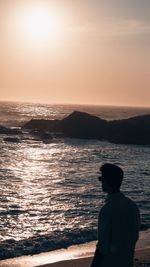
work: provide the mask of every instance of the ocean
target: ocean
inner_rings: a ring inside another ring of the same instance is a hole
[[[117,164],[123,168],[125,175],[122,187],[122,191],[128,196],[136,202],[140,210],[142,222],[142,229],[150,228],[150,147],[146,146],[113,144],[101,141],[64,138],[52,140],[49,144],[45,144],[32,138],[24,138],[18,143],[12,143],[4,141],[5,135],[0,134],[0,141],[0,237],[0,259],[8,258],[23,255],[34,254],[66,247],[75,244],[96,240],[97,236],[97,221],[98,213],[105,200],[105,196],[97,179],[98,175],[99,166],[104,163],[109,162]],[[32,118],[57,119],[63,118],[75,110],[86,112],[108,120],[127,118],[132,117],[137,115],[150,114],[150,108],[105,107],[103,106],[59,105],[24,103],[0,102],[0,124],[9,127],[20,127]]]

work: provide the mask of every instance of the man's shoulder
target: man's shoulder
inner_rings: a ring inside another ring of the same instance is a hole
[[[115,206],[117,206],[115,207],[124,205],[127,206],[131,206],[136,209],[138,209],[137,205],[136,204],[132,199],[121,192],[116,194],[115,194],[108,197],[106,200],[105,204],[102,206],[101,211],[101,212],[105,212],[105,211],[113,209],[111,208]]]
[[[137,205],[134,200],[127,196],[123,194],[122,195],[122,196],[118,202],[112,203],[114,210],[116,209],[120,209],[121,210],[122,208],[125,212],[125,209],[128,213],[135,214],[139,214],[139,209]]]
[[[121,206],[132,207],[134,209],[138,209],[138,208],[135,202],[130,198],[121,192],[118,193],[113,195],[109,197],[107,202],[106,203],[103,207],[104,210],[108,210],[113,208],[115,207],[117,208],[118,206],[123,207]]]
[[[132,206],[136,208],[137,208],[137,205],[134,200],[133,200],[129,197],[124,195],[124,199],[127,204]]]

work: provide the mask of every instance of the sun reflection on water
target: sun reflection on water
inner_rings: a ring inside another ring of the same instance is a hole
[[[45,236],[50,235],[56,231],[70,231],[76,229],[96,229],[97,213],[102,203],[103,195],[100,189],[96,175],[99,164],[107,157],[110,161],[113,157],[118,162],[122,160],[122,163],[125,167],[131,158],[135,173],[141,164],[141,171],[146,173],[148,169],[148,156],[145,162],[144,151],[138,153],[136,147],[133,147],[128,150],[125,146],[102,143],[85,143],[79,139],[79,145],[75,144],[75,140],[68,140],[64,142],[54,143],[46,145],[41,142],[29,143],[10,144],[2,150],[3,159],[1,169],[1,182],[0,186],[1,194],[1,224],[4,230],[0,238],[2,240],[12,238],[16,240],[31,238],[35,236]],[[128,164],[127,177],[124,182],[123,188],[130,196],[136,200],[137,194],[135,191],[139,190],[139,203],[142,207],[143,200],[148,201],[145,194],[149,189],[148,183],[146,178],[141,180],[141,174],[135,177],[133,175],[132,169],[130,164]],[[136,154],[136,163],[134,156]],[[146,214],[145,209],[142,210]],[[137,156],[138,158],[138,166],[137,163]]]
[[[38,147],[30,147],[24,149],[18,150],[18,160],[17,165],[14,164],[16,160],[12,158],[11,161],[11,172],[13,177],[20,178],[17,183],[12,189],[13,193],[17,189],[17,197],[10,196],[8,199],[9,203],[13,203],[13,204],[18,212],[19,213],[9,219],[14,228],[13,234],[19,230],[18,227],[24,231],[19,231],[19,235],[16,235],[15,239],[17,240],[21,239],[25,237],[27,238],[37,234],[41,232],[45,233],[59,229],[59,230],[63,230],[65,223],[66,225],[65,211],[68,211],[73,205],[64,198],[62,199],[63,191],[64,189],[59,185],[63,180],[60,170],[60,166],[56,160],[56,157],[58,157],[59,148],[52,145],[49,149],[42,149]],[[19,219],[19,224],[17,227],[16,223]],[[11,232],[7,234],[11,237]],[[13,216],[14,214],[14,208],[13,210]],[[30,227],[32,224],[32,229]]]

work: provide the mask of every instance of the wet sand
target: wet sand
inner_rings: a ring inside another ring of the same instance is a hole
[[[39,265],[35,267],[89,267],[92,260],[92,257],[84,257],[86,258],[81,258],[77,259],[67,260],[54,263],[43,265]],[[136,251],[135,256],[135,267],[146,267],[150,266],[150,248],[145,248],[147,249],[140,249]]]

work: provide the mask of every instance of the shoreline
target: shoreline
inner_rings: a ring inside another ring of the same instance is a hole
[[[41,265],[35,266],[36,267],[86,267],[90,266],[93,257],[91,256],[92,257],[87,257],[74,259],[70,260],[60,261],[53,263]],[[142,263],[142,266],[147,267],[150,265],[150,246],[149,248],[145,248],[136,250],[135,253],[134,267],[140,267]]]
[[[66,249],[55,250],[55,251],[50,252],[46,252],[35,255],[23,256],[15,258],[3,260],[0,261],[0,267],[88,267],[92,259],[95,249],[96,241],[93,241],[88,243],[77,245],[71,246]],[[140,262],[143,263],[150,264],[150,229],[148,229],[148,230],[140,232],[140,237],[138,241],[136,247],[135,256],[136,262],[135,260],[136,264],[135,266],[139,266]],[[147,266],[149,265],[144,265]]]
[[[34,266],[37,267],[85,267],[90,266],[90,265],[92,261],[92,257],[83,257],[85,258],[81,258],[70,260],[62,261],[49,264]],[[148,266],[150,263],[150,247],[148,248],[136,250],[135,255],[135,257],[134,266],[137,267],[144,264],[144,267]]]
[[[27,262],[25,260],[24,263],[22,263],[17,262],[17,261],[13,263],[0,263],[0,266],[3,267],[43,267],[88,267],[92,261],[93,255],[89,256],[87,256],[76,258],[61,260],[57,260],[57,261],[44,264],[37,264],[36,262],[31,265],[32,264],[27,264]],[[150,247],[146,247],[148,248],[138,249],[135,251],[135,254],[134,267],[142,267],[140,266],[146,267],[150,266]],[[30,256],[33,257],[35,256]]]

